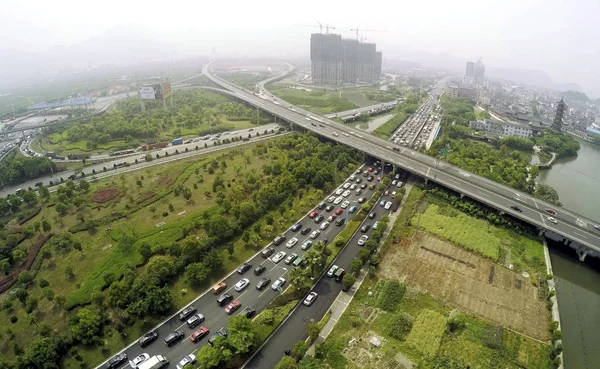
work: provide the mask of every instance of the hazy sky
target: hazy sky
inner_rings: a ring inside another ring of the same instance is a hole
[[[149,34],[166,36],[174,34],[184,43],[186,35],[203,35],[204,40],[222,31],[258,29],[289,29],[298,33],[314,31],[309,28],[289,27],[294,24],[314,24],[318,21],[335,25],[337,33],[351,37],[350,28],[358,25],[365,29],[385,30],[385,33],[364,33],[368,40],[377,42],[385,55],[386,48],[407,48],[432,52],[447,52],[469,60],[480,55],[489,67],[514,67],[544,70],[557,82],[576,82],[587,90],[600,91],[600,27],[598,22],[600,15],[600,0],[514,0],[492,1],[479,0],[429,1],[399,1],[307,0],[291,2],[269,0],[185,1],[177,0],[163,1],[154,6],[152,1],[122,0],[83,1],[79,0],[2,0],[0,49],[31,49],[75,44],[113,27],[124,25],[146,30]],[[268,38],[256,41],[256,47],[269,42]],[[286,37],[280,31],[273,38]]]

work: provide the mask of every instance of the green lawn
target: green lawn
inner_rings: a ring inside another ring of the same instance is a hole
[[[357,105],[343,98],[340,98],[338,94],[330,91],[316,90],[309,92],[301,90],[286,88],[279,88],[277,89],[272,89],[271,92],[290,104],[296,105],[304,109],[310,110],[318,114],[328,114],[357,108]]]
[[[373,133],[378,136],[382,138],[387,139],[392,136],[393,132],[404,122],[408,115],[403,112],[398,112],[394,117],[384,124],[376,129]]]

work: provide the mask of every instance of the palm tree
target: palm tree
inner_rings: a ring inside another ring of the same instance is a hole
[[[322,259],[321,253],[314,248],[309,250],[304,254],[303,259],[305,263],[306,267],[306,269],[310,270],[311,278],[313,278],[317,275],[318,267],[321,263],[321,259]]]
[[[298,290],[305,285],[308,281],[308,276],[307,269],[297,268],[293,268],[289,273],[289,278],[290,284],[295,285]]]

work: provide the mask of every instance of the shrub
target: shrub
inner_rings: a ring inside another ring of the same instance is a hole
[[[409,333],[413,325],[412,320],[408,315],[404,314],[396,314],[391,320],[389,324],[389,329],[388,334],[392,337],[397,339],[403,341]]]
[[[386,281],[379,295],[378,305],[381,309],[392,312],[396,310],[397,307],[405,292],[405,286],[396,281]]]
[[[456,315],[449,319],[448,318],[447,324],[447,328],[449,332],[455,332],[464,329],[466,325],[466,319],[464,315],[460,314],[456,314]]]

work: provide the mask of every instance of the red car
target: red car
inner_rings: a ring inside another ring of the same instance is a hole
[[[201,326],[199,330],[195,331],[190,337],[190,340],[195,343],[196,342],[197,342],[204,337],[208,335],[210,331],[209,330],[206,326]]]
[[[331,222],[335,220],[337,216],[334,214],[333,214],[329,216],[327,220],[329,222]]]
[[[318,214],[319,213],[315,210],[314,210],[309,214],[309,218],[313,218],[317,216]]]
[[[241,304],[242,303],[238,300],[236,300],[227,305],[226,309],[225,307],[225,312],[230,315],[240,308]]]
[[[552,214],[552,215],[556,215],[556,211],[552,209],[548,208],[549,209],[545,209],[546,212]]]
[[[340,208],[336,210],[335,214],[337,215],[341,215],[343,211],[344,210]]]
[[[369,172],[373,172],[374,168],[373,167],[369,167],[369,170],[368,168]]]

